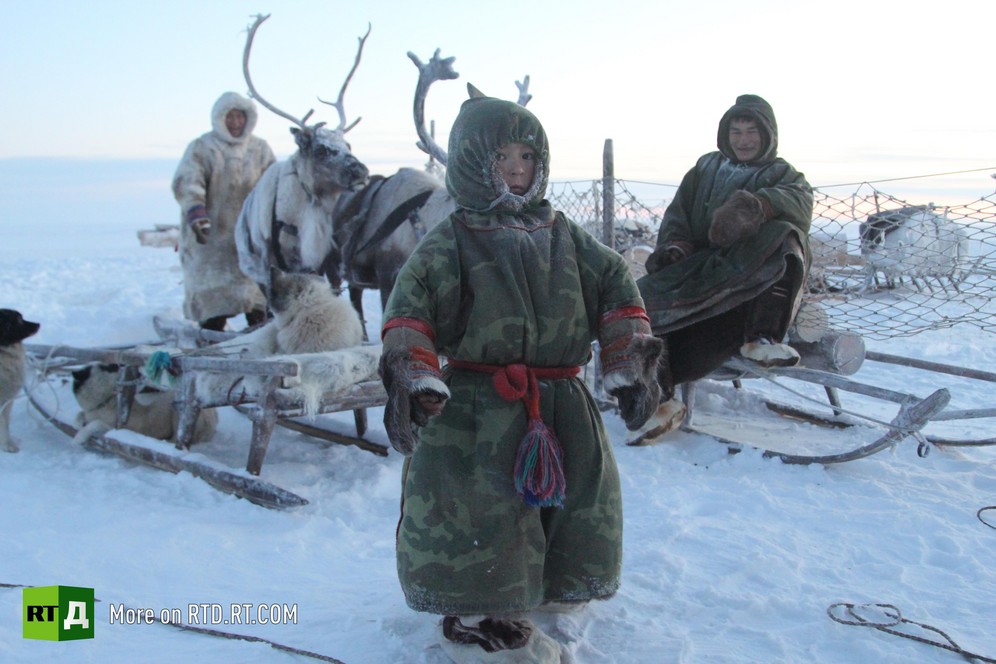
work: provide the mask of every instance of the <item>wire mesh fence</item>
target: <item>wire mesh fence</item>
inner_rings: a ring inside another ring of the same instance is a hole
[[[813,262],[805,301],[807,306],[822,309],[832,327],[854,332],[870,339],[889,339],[967,323],[996,334],[996,193],[959,206],[913,205],[864,183],[843,194],[817,190],[810,236]],[[631,261],[637,275],[655,242],[664,211],[677,189],[671,185],[614,180],[612,245]],[[605,242],[602,180],[551,183],[547,194],[554,206]]]

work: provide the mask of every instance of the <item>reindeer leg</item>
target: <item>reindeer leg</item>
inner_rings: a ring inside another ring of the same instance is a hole
[[[350,285],[349,288],[349,299],[354,309],[359,316],[363,330],[363,341],[369,341],[363,309],[362,301],[363,291],[362,287]]]

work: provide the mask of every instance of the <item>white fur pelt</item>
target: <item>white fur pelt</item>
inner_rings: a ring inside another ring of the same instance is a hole
[[[116,398],[117,366],[94,363],[81,370],[74,372],[73,392],[81,409],[75,423],[89,433],[96,433],[116,427]],[[175,441],[178,426],[179,414],[173,405],[175,397],[173,391],[146,387],[138,391],[131,407],[128,419],[123,428],[157,439]],[[211,408],[200,412],[191,443],[208,441],[217,430],[218,414]]]
[[[9,433],[9,427],[10,415],[14,400],[23,385],[25,376],[25,355],[22,343],[18,342],[10,345],[0,345],[0,449],[9,452],[16,452],[20,449]]]
[[[258,330],[211,347],[201,353],[237,359],[266,359],[295,362],[299,367],[297,376],[286,378],[280,391],[287,398],[304,403],[307,415],[317,415],[323,395],[342,391],[354,384],[375,377],[380,355],[380,346],[362,346],[363,330],[358,315],[348,302],[335,294],[325,280],[314,275],[283,273],[275,270],[272,285],[271,303],[274,319]],[[255,376],[238,377],[202,372],[197,375],[197,395],[200,400],[213,403],[231,398],[256,399],[262,388],[262,378]],[[237,383],[238,395],[232,395],[232,388]]]

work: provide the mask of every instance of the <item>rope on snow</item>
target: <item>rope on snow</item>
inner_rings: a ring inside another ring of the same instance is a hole
[[[989,511],[996,511],[996,505],[979,508],[977,512],[977,517],[981,522],[987,526],[996,530],[996,525],[988,521],[983,517],[983,513]]]
[[[827,614],[832,620],[845,625],[872,627],[884,632],[944,649],[958,654],[970,661],[977,661],[996,664],[996,660],[964,650],[945,632],[933,626],[904,618],[898,608],[893,605],[881,603],[856,605],[851,603],[834,603],[827,610]],[[946,643],[892,629],[902,624],[914,625],[924,630],[936,633],[945,639]],[[878,620],[860,615],[861,610],[868,612],[876,612],[883,617]]]

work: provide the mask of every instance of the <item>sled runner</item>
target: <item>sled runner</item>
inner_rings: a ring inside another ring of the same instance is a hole
[[[698,386],[694,384],[683,386],[682,398],[690,412],[681,426],[685,431],[703,433],[729,445],[736,452],[746,446],[762,450],[764,456],[793,464],[833,464],[856,460],[893,447],[910,436],[919,442],[918,453],[925,457],[930,445],[971,447],[996,444],[996,439],[959,440],[924,434],[923,430],[929,423],[965,419],[996,417],[996,409],[946,410],[952,396],[947,388],[940,388],[923,398],[867,384],[835,373],[802,367],[762,369],[741,358],[733,358],[710,379],[730,380],[738,390],[744,378],[755,378],[778,382],[787,379],[820,385],[826,390],[828,415],[755,396],[755,415],[747,419],[735,411],[725,416],[699,413],[693,407]],[[885,432],[870,442],[857,448],[839,451],[839,443],[819,444],[820,436],[831,442],[840,437],[839,433],[826,434],[809,429],[805,435],[809,447],[820,450],[799,454],[799,431],[795,430],[782,436],[777,424],[763,419],[764,408],[782,417],[805,422],[825,431],[871,425],[884,428]],[[844,410],[839,397],[839,390],[899,405],[899,410],[890,421],[880,421],[855,415]],[[865,357],[873,361],[904,365],[942,373],[996,382],[996,374],[878,353],[868,352]],[[783,441],[780,449],[775,441]]]
[[[63,346],[25,345],[26,352],[47,372],[61,372],[93,362],[119,366],[114,393],[117,425],[128,421],[140,384],[149,382],[141,373],[148,370],[151,360],[166,358],[168,375],[175,391],[174,406],[178,413],[174,448],[168,442],[119,428],[88,437],[84,446],[172,472],[188,471],[219,489],[267,507],[283,508],[307,504],[307,500],[258,478],[274,427],[280,425],[331,443],[351,445],[386,457],[387,447],[363,439],[361,430],[355,438],[295,418],[319,414],[362,409],[385,404],[386,395],[375,371],[379,347],[270,358],[246,359],[186,351],[173,346],[151,345],[122,349],[78,348]],[[245,471],[228,470],[200,454],[189,452],[199,415],[204,409],[231,406],[252,420],[252,431]],[[333,353],[352,353],[344,375],[320,374],[329,389],[306,389],[309,372],[322,371]],[[54,425],[69,436],[77,437],[80,429],[33,395],[30,402]],[[218,341],[227,334],[200,330],[192,334],[204,341]],[[161,331],[170,329],[168,322],[156,322]]]

